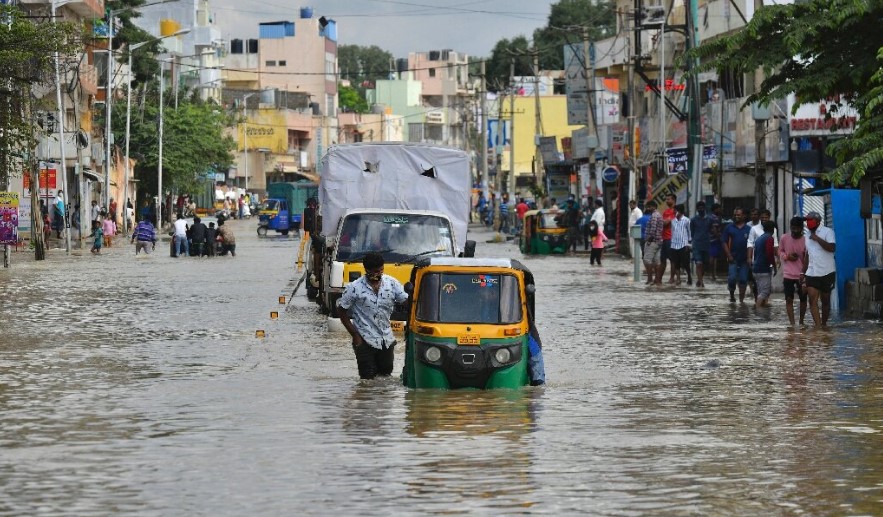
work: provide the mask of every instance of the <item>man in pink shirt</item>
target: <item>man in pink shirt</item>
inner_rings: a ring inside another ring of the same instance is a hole
[[[783,282],[788,318],[792,327],[795,323],[793,307],[795,291],[798,295],[800,302],[799,323],[804,325],[804,319],[807,308],[807,296],[805,285],[801,283],[801,278],[807,260],[806,243],[803,231],[804,222],[802,217],[793,217],[790,222],[790,233],[783,236],[780,242],[779,253],[783,266]]]
[[[517,229],[517,233],[520,235],[523,224],[524,215],[529,209],[529,205],[526,203],[524,198],[522,197],[516,205],[515,210],[517,218],[516,221]]]

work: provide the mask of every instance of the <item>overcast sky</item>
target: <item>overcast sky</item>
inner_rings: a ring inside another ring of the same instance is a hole
[[[338,44],[376,45],[390,52],[396,57],[407,57],[408,52],[449,49],[475,56],[488,56],[495,43],[502,38],[512,38],[522,34],[529,39],[534,29],[545,25],[552,0],[317,0],[289,3],[284,0],[210,0],[216,24],[221,30],[224,40],[256,38],[258,34],[258,23],[267,21],[296,20],[301,6],[314,7],[314,18],[324,16],[338,21]]]

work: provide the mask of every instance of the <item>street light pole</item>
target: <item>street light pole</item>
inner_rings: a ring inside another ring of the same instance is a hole
[[[164,89],[164,74],[163,63],[161,60],[160,65],[160,80],[159,87],[160,91],[159,100],[159,129],[158,152],[158,165],[157,180],[158,184],[157,191],[157,229],[161,228],[162,224],[162,185],[163,163],[163,135],[164,123],[163,119]]]
[[[65,246],[66,254],[70,254],[71,247],[70,230],[69,220],[67,214],[70,210],[67,180],[67,171],[65,151],[64,122],[64,108],[61,84],[60,63],[60,55],[57,49],[54,53],[54,61],[56,85],[56,93],[58,126],[61,168],[63,194],[62,199],[64,203],[65,210],[62,215],[61,228],[65,235]],[[57,2],[53,0],[51,5],[52,13],[52,24],[56,25],[56,20],[57,8],[67,2]]]
[[[114,10],[108,9],[108,38],[106,75],[105,98],[105,115],[106,119],[105,138],[105,172],[104,193],[103,200],[105,209],[109,210],[109,196],[111,161],[111,113],[113,54],[113,30]]]
[[[136,50],[150,43],[189,32],[190,28],[159,38],[155,38],[147,41],[134,44],[129,47],[128,54],[128,71],[129,75],[127,89],[126,131],[125,139],[126,143],[125,154],[125,165],[124,192],[123,196],[124,210],[127,210],[128,196],[128,185],[131,174],[130,157],[130,129],[131,105],[132,59],[132,53]],[[124,234],[128,235],[128,225],[127,212],[124,212],[123,223]]]
[[[255,94],[255,92],[244,94],[242,99],[244,120],[243,125],[244,162],[245,190],[248,191],[249,164],[248,159],[248,150],[247,131],[248,127],[247,120],[247,99]]]

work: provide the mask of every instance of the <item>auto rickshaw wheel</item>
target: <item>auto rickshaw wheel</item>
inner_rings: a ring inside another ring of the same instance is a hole
[[[283,236],[287,236],[289,232],[289,230],[285,229],[287,230],[280,230],[280,232]]]
[[[267,234],[268,230],[266,226],[258,226],[257,231],[258,236],[261,237],[265,237]]]

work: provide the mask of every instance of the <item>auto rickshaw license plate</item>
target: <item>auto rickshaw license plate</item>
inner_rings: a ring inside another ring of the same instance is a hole
[[[457,337],[457,345],[480,345],[480,336],[477,334],[459,334]]]
[[[403,332],[405,324],[404,321],[391,321],[391,327],[393,332]]]

